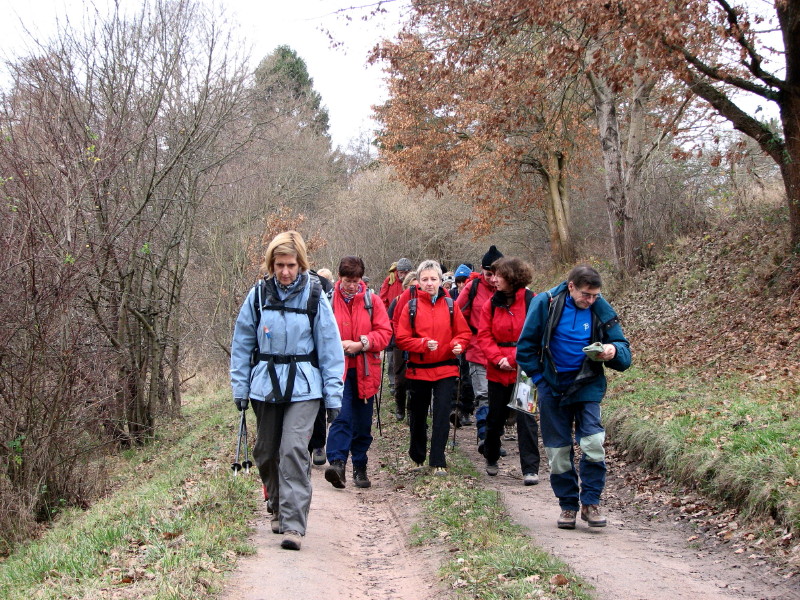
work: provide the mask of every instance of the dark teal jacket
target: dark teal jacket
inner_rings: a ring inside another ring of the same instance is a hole
[[[631,365],[631,355],[628,341],[625,337],[616,312],[604,298],[598,297],[592,305],[592,330],[590,343],[599,342],[613,344],[617,350],[615,358],[608,361],[593,361],[586,358],[576,376],[566,384],[556,371],[550,347],[553,332],[561,317],[568,292],[566,280],[549,291],[538,295],[532,301],[516,348],[516,360],[523,371],[537,382],[544,379],[557,395],[561,396],[561,405],[582,402],[600,402],[604,397],[607,385],[604,369],[608,367],[622,372]]]

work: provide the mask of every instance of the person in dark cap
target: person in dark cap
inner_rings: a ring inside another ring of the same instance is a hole
[[[466,318],[472,332],[476,334],[479,328],[483,305],[497,292],[492,264],[504,255],[493,244],[484,255],[481,261],[481,272],[479,276],[471,280],[459,293],[456,303]],[[477,434],[478,451],[483,453],[486,434],[488,407],[488,384],[486,374],[486,359],[484,353],[478,345],[474,343],[467,347],[465,355],[469,368],[476,408],[475,415]]]

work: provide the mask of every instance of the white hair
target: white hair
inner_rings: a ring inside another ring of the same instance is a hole
[[[442,271],[440,264],[436,261],[431,259],[428,259],[421,262],[417,269],[417,274],[421,277],[423,271],[432,270],[436,272],[440,280],[444,279]]]

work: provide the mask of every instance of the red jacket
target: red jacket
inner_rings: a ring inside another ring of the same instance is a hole
[[[399,302],[396,310],[401,312],[396,333],[396,343],[399,348],[410,352],[406,374],[406,378],[427,381],[434,381],[449,377],[456,377],[459,373],[458,364],[444,365],[428,368],[415,368],[413,364],[432,364],[457,358],[451,350],[458,343],[465,349],[471,337],[471,331],[460,310],[454,303],[452,327],[449,308],[445,299],[445,292],[440,288],[434,304],[426,292],[417,292],[417,313],[415,319],[415,331],[412,331],[407,302],[400,308]],[[427,342],[432,339],[437,340],[439,344],[436,351],[428,351]]]
[[[394,274],[395,280],[391,285],[389,282],[389,276],[386,277],[381,286],[379,293],[379,295],[384,304],[384,307],[387,308],[393,299],[399,296],[403,292],[402,280],[397,277],[396,273]]]
[[[483,306],[484,306],[496,291],[495,287],[488,284],[482,275],[468,282],[459,294],[456,303],[462,310],[473,333],[479,330]],[[477,343],[473,339],[473,343],[467,348],[465,356],[468,361],[484,365],[487,363],[483,352]],[[473,301],[469,307],[464,309],[469,300],[471,286],[479,286]]]
[[[496,294],[483,305],[481,323],[477,336],[477,344],[481,349],[486,359],[487,380],[500,383],[504,385],[511,385],[515,383],[517,378],[516,345],[523,327],[526,316],[525,288],[520,288],[515,294],[515,299],[511,306],[505,306],[505,295]],[[497,367],[498,362],[504,357],[508,359],[509,363],[515,369],[510,371],[502,370]],[[496,306],[492,316],[492,305]],[[498,345],[508,343],[514,346]]]
[[[357,371],[358,393],[359,398],[369,398],[375,395],[379,389],[382,374],[380,353],[387,345],[391,337],[391,327],[385,307],[373,293],[372,298],[373,307],[371,320],[364,301],[366,287],[362,285],[359,291],[349,303],[345,302],[340,290],[340,282],[336,281],[332,301],[334,313],[342,340],[359,340],[361,335],[366,335],[369,341],[368,349],[354,357],[346,356],[345,376],[348,369],[355,367]]]

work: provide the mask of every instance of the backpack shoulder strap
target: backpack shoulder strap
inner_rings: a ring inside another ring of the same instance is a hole
[[[450,318],[450,322],[451,330],[454,322],[454,302],[452,298],[447,294],[445,294],[445,300],[448,307]]]
[[[266,283],[263,277],[254,287],[255,291],[253,302],[253,306],[255,317],[255,326],[258,327],[260,322],[262,310],[267,301],[266,296],[267,298]]]
[[[478,278],[476,278],[471,280],[470,284],[470,288],[468,294],[468,299],[463,308],[462,307],[462,312],[470,309],[475,297],[476,297],[478,291],[479,283]]]
[[[409,288],[410,294],[410,298],[407,304],[408,308],[408,312],[410,324],[412,332],[412,336],[416,337],[415,320],[416,315],[417,311],[417,304],[416,289],[413,285]]]
[[[530,304],[535,294],[532,290],[526,288],[525,293],[525,312],[527,315],[528,309],[529,311]]]
[[[323,292],[323,286],[319,277],[313,272],[309,270],[309,275],[311,286],[306,307],[306,311],[309,319],[312,337],[314,333],[314,323],[318,310],[321,295]]]
[[[373,315],[373,305],[372,290],[369,288],[367,288],[364,297],[364,304],[367,311],[369,313],[370,321],[372,321]]]

